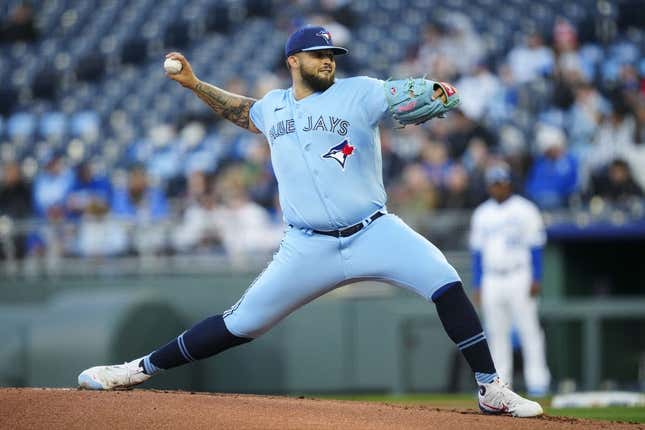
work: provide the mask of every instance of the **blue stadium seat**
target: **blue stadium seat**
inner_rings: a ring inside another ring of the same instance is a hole
[[[30,112],[19,112],[9,116],[7,123],[7,136],[12,140],[31,138],[34,134],[36,129],[36,116]]]
[[[69,128],[70,134],[74,137],[80,137],[84,135],[93,133],[96,130],[100,129],[100,119],[95,112],[87,110],[88,111],[81,111],[74,114],[71,118],[69,124]]]
[[[61,112],[54,111],[50,112],[46,112],[41,116],[38,127],[38,132],[40,136],[46,139],[51,138],[61,137],[65,135],[67,131],[67,118],[65,114]]]

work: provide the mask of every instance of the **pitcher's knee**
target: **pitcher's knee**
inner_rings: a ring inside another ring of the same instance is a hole
[[[264,321],[257,317],[253,318],[244,317],[244,316],[237,313],[234,313],[224,316],[224,322],[228,330],[235,336],[255,339],[267,332],[273,327],[274,323],[270,321]]]

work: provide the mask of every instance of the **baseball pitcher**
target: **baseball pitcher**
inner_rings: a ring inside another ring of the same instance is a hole
[[[367,77],[335,79],[335,56],[347,54],[346,48],[334,46],[330,33],[321,27],[304,27],[294,32],[285,43],[285,56],[292,83],[290,88],[271,91],[258,100],[227,92],[196,77],[187,59],[178,52],[166,57],[181,62],[181,69],[169,77],[193,92],[219,115],[251,132],[264,134],[270,147],[272,163],[279,186],[280,202],[288,228],[273,260],[232,307],[221,314],[205,319],[152,353],[123,365],[93,367],[79,374],[79,386],[90,389],[124,388],[143,382],[158,372],[214,355],[231,347],[252,341],[301,306],[334,289],[355,281],[369,279],[383,281],[413,291],[426,300],[434,302],[447,334],[458,346],[473,370],[479,387],[479,405],[486,413],[508,413],[518,416],[535,416],[543,413],[540,405],[516,395],[498,378],[478,316],[463,289],[459,275],[437,248],[393,214],[388,213],[382,175],[378,124],[389,113],[404,126],[418,124],[443,115],[459,103],[458,94],[451,85],[420,78],[384,81]]]

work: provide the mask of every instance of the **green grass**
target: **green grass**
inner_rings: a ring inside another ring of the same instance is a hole
[[[399,404],[407,404],[426,405],[431,407],[444,408],[473,409],[477,408],[475,397],[467,394],[414,394],[398,396],[390,395],[373,395],[331,395],[311,396],[313,397],[331,399],[381,402]],[[555,409],[550,407],[550,399],[540,399],[539,401],[545,408],[545,414],[552,416],[560,416],[591,419],[645,423],[645,407],[616,407],[594,408],[577,408]]]

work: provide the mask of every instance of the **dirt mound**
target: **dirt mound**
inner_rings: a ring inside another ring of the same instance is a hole
[[[276,429],[441,429],[494,430],[515,429],[613,429],[645,430],[645,426],[640,425],[550,417],[535,419],[522,419],[507,417],[485,416],[474,410],[449,410],[416,405],[411,406],[376,403],[267,396],[139,390],[108,392],[97,392],[72,389],[29,389],[8,388],[0,390],[0,427],[10,429],[117,429],[133,428],[176,429],[180,428],[201,429],[259,429],[263,430]]]

